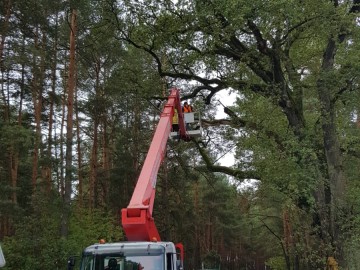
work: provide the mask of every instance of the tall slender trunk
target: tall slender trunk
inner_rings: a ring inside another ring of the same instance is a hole
[[[66,137],[65,176],[65,183],[64,206],[64,210],[62,218],[61,227],[61,237],[68,237],[70,209],[72,189],[72,176],[73,172],[72,167],[72,154],[73,126],[73,110],[74,96],[76,81],[75,59],[76,43],[76,36],[77,26],[76,21],[77,17],[77,13],[76,9],[72,9],[71,15],[70,34],[70,55],[68,77],[67,94],[67,120]]]
[[[11,0],[5,0],[5,12],[4,20],[2,26],[1,34],[0,47],[0,59],[1,67],[3,67],[3,52],[5,44],[5,40],[7,36],[7,31],[9,26],[9,22],[11,14],[12,2]]]
[[[93,113],[94,120],[93,127],[94,134],[93,135],[93,142],[90,163],[90,187],[89,196],[90,208],[96,207],[98,202],[98,195],[97,191],[98,187],[97,179],[98,177],[97,173],[98,169],[98,161],[99,133],[99,118],[100,118],[98,109],[101,105],[100,104],[100,88],[99,90],[100,84],[100,60],[96,58],[95,67],[95,109]]]
[[[5,41],[8,35],[9,21],[10,20],[12,3],[11,0],[6,0],[8,1],[4,1],[4,10],[2,28],[1,26],[0,33],[1,37],[0,42],[0,69],[2,81],[1,84],[1,95],[3,106],[3,119],[5,123],[10,123],[10,104],[8,96],[5,92],[5,86],[8,90],[9,86],[9,81],[4,77],[9,75],[9,71],[5,69],[4,63],[5,55],[4,56]],[[11,195],[11,200],[15,205],[17,202],[17,196],[16,192],[17,180],[17,174],[18,173],[14,174],[18,164],[13,163],[17,161],[15,153],[15,150],[12,146],[8,151],[8,167],[10,174],[10,179],[12,188],[13,187]],[[5,236],[11,234],[12,230],[12,223],[9,216],[0,216],[0,240]]]
[[[98,151],[98,127],[99,125],[98,120],[96,115],[95,117],[93,127],[94,132],[93,139],[90,162],[90,180],[89,201],[89,207],[92,208],[96,206],[96,199],[97,173],[98,161],[97,163]]]
[[[321,76],[317,82],[317,86],[318,94],[321,106],[321,120],[323,136],[325,158],[327,167],[327,171],[325,177],[327,182],[324,186],[325,188],[324,192],[326,208],[325,214],[326,216],[322,218],[325,228],[331,238],[326,241],[335,249],[339,249],[335,252],[341,255],[341,248],[338,241],[340,231],[336,224],[340,210],[343,206],[342,203],[345,191],[345,178],[343,170],[342,159],[339,140],[337,135],[335,103],[331,93],[332,83],[329,79],[328,73],[334,69],[334,60],[337,48],[334,38],[329,38],[327,46],[323,56],[322,68],[322,72]]]
[[[110,147],[109,143],[110,137],[108,125],[108,116],[107,112],[109,112],[104,108],[102,111],[102,115],[101,119],[103,128],[102,139],[103,143],[102,144],[102,162],[103,166],[104,192],[103,190],[104,200],[105,204],[108,205],[110,196],[109,197],[110,181],[110,174],[111,166],[110,162],[111,158],[111,152],[109,148]],[[104,80],[105,81],[107,77],[107,71],[105,67],[104,67],[102,72]],[[106,94],[104,90],[104,88],[102,88],[102,96],[106,98]]]
[[[208,218],[208,226],[207,231],[208,235],[207,240],[208,238],[208,242],[207,244],[208,250],[213,250],[213,241],[214,243],[213,234],[213,218],[214,217],[210,216]]]
[[[24,61],[23,61],[21,65],[21,77],[20,92],[20,96],[18,112],[18,123],[21,127],[22,123],[22,114],[24,97],[25,89],[25,80],[26,72],[25,68],[26,68]],[[25,55],[26,37],[25,39],[25,35],[22,40],[22,54]]]
[[[357,109],[356,114],[357,112],[357,116],[356,123],[357,128],[360,128],[360,109]]]
[[[110,172],[110,161],[109,140],[107,124],[107,120],[105,112],[102,118],[103,120],[103,137],[102,139],[103,143],[102,158],[103,162],[104,186],[104,200],[107,204],[108,202],[109,194]]]
[[[64,129],[65,125],[66,109],[66,101],[68,88],[67,90],[68,79],[70,79],[65,75],[63,78],[64,83],[63,84],[64,89],[64,93],[62,96],[61,102],[62,109],[61,118],[60,131],[59,148],[59,152],[60,158],[59,163],[60,169],[58,170],[60,175],[59,180],[59,187],[61,192],[61,196],[64,198],[65,190],[65,178],[64,176],[65,174],[64,170],[65,166],[64,141]],[[67,64],[68,64],[65,60],[64,66],[64,70],[68,70]]]
[[[66,100],[67,92],[66,89],[63,97],[62,100],[62,112],[61,116],[60,133],[59,147],[60,151],[60,159],[59,164],[60,162],[60,171],[59,184],[61,196],[64,198],[65,192],[65,188],[64,165],[64,159],[65,161],[64,154],[64,128],[65,124],[66,106]]]
[[[9,22],[11,14],[12,2],[11,0],[7,0],[5,3],[5,9],[4,20],[2,26],[1,33],[0,31],[1,36],[0,43],[0,70],[3,76],[5,71],[4,62],[4,52],[5,42],[9,25]],[[2,91],[2,96],[4,107],[4,119],[7,120],[9,119],[9,104],[7,99],[5,95],[4,87],[4,83],[2,83],[1,87]],[[3,82],[5,82],[4,78],[3,77]]]
[[[57,48],[58,38],[57,34],[58,28],[58,14],[56,14],[55,23],[55,35],[53,47],[53,55],[51,71],[51,91],[49,97],[49,120],[47,152],[46,154],[47,158],[47,162],[45,168],[46,172],[45,173],[46,178],[47,192],[50,193],[52,182],[51,172],[52,168],[52,154],[53,136],[54,110],[54,98],[56,94],[56,82],[57,52]]]
[[[82,164],[82,151],[81,146],[80,127],[80,122],[78,113],[79,109],[78,111],[77,93],[76,95],[75,113],[76,121],[76,129],[77,145],[77,149],[78,169],[78,182],[79,180],[78,187],[78,199],[79,207],[81,208],[83,205],[83,183]]]
[[[193,256],[195,259],[194,264],[194,268],[196,269],[200,269],[201,265],[201,231],[198,220],[197,219],[194,225],[195,225],[194,231],[195,235],[195,246]],[[201,216],[199,205],[199,181],[194,182],[194,199],[193,197],[194,203],[194,210],[196,218]]]
[[[11,182],[12,190],[13,188],[12,195],[12,202],[17,205],[17,181],[18,177],[19,157],[19,153],[18,149],[14,146],[10,149],[9,155]],[[24,95],[25,79],[25,65],[26,64],[22,63],[21,68],[21,80],[20,87],[19,106],[18,110],[17,123],[20,128],[22,125],[22,115],[23,99]],[[24,54],[25,50],[25,36],[23,39],[22,47],[22,51]]]
[[[290,257],[292,246],[292,237],[290,220],[289,213],[288,209],[284,209],[283,212],[283,228],[284,240],[283,251],[287,269],[291,270],[291,262]]]
[[[37,119],[37,127],[39,142],[39,144],[42,144],[41,119],[43,104],[42,99],[43,101],[43,87],[47,63],[46,62],[46,42],[47,44],[46,33],[45,31],[42,27],[42,31],[41,54],[41,58],[39,72],[39,93],[38,98],[39,102],[38,103],[39,107],[38,110],[39,115],[39,119]],[[50,184],[48,178],[49,180],[50,174],[49,170],[48,159],[47,162],[41,166],[41,179],[42,183],[44,182],[46,186],[46,189],[50,192]],[[48,153],[44,153],[42,146],[39,150],[40,155],[39,158],[43,158],[48,155],[46,154]],[[46,13],[45,11],[45,15],[46,17]]]
[[[38,175],[39,151],[41,136],[41,120],[42,98],[42,82],[41,78],[42,68],[41,68],[44,64],[44,57],[42,56],[39,64],[34,55],[33,64],[33,76],[31,85],[32,91],[32,97],[34,109],[35,125],[35,135],[33,155],[32,170],[32,188],[35,189]],[[40,51],[39,42],[39,28],[37,25],[34,40],[34,45],[36,50]]]
[[[132,150],[134,158],[133,161],[133,167],[136,174],[141,170],[140,166],[139,165],[140,152],[139,143],[139,130],[141,123],[141,105],[137,96],[139,94],[135,93],[134,94],[134,98],[133,103],[134,109],[133,107],[134,115],[134,120],[132,128],[132,132],[133,142]],[[135,188],[136,180],[137,179],[134,179],[135,182],[133,184]]]
[[[12,203],[17,204],[17,191],[16,193],[17,185],[18,174],[19,160],[19,153],[17,149],[14,148],[16,147],[12,147],[10,151],[10,157],[9,159],[10,165],[11,185],[13,189],[12,194]]]

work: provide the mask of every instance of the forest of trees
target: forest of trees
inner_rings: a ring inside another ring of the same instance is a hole
[[[190,142],[168,141],[167,154],[158,175],[154,217],[163,240],[183,243],[185,247],[185,269],[193,270],[220,265],[223,270],[252,269],[294,270],[334,269],[334,262],[342,269],[360,269],[360,123],[360,0],[100,0],[2,0],[0,4],[0,240],[7,260],[6,270],[66,269],[67,258],[71,255],[80,255],[83,248],[103,238],[110,242],[125,240],[120,223],[120,210],[128,204],[170,87],[180,88],[182,99],[189,101],[201,115],[204,137]],[[219,94],[227,91],[236,97],[228,107]],[[234,153],[235,164],[220,163],[221,157]],[[219,109],[227,116],[221,119],[216,116]]]

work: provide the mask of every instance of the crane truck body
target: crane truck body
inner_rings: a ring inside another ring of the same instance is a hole
[[[171,135],[172,121],[175,112],[177,111],[178,115],[179,131],[176,137],[186,141],[190,140],[190,136],[197,136],[200,132],[194,132],[189,136],[182,111],[179,90],[175,88],[173,88],[163,109],[149,149],[131,199],[127,208],[122,209],[121,213],[122,219],[122,226],[128,241],[113,243],[97,243],[86,248],[83,252],[81,261],[80,270],[143,270],[180,270],[183,266],[184,249],[181,243],[177,244],[161,241],[159,234],[152,216],[155,196],[156,181],[159,168],[165,155],[167,142]],[[75,264],[74,259],[69,259],[68,265],[68,269],[73,269]]]

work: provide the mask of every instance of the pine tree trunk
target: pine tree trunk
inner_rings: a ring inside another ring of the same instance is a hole
[[[54,120],[53,122],[54,116],[54,98],[56,95],[56,82],[57,76],[56,78],[57,56],[57,48],[58,38],[57,34],[58,30],[58,14],[56,14],[55,31],[55,36],[53,48],[53,55],[51,71],[51,92],[49,98],[49,118],[48,139],[47,152],[46,154],[47,158],[47,162],[45,167],[46,169],[46,175],[47,191],[49,194],[52,186],[52,179],[51,175],[52,165],[51,161],[52,157],[52,153],[51,151],[53,143],[53,126]]]
[[[1,67],[3,67],[3,53],[5,42],[5,40],[7,36],[7,32],[9,25],[9,21],[11,13],[12,3],[12,1],[10,0],[5,0],[4,19],[2,26],[1,35],[0,47]]]
[[[5,73],[4,60],[4,52],[5,42],[9,25],[9,19],[10,19],[12,3],[11,0],[7,0],[5,4],[5,9],[4,20],[2,26],[1,32],[0,49],[0,70],[3,77],[4,71]],[[4,110],[4,118],[5,120],[9,120],[9,104],[4,91],[4,83],[2,83],[2,95]],[[2,81],[5,82],[5,80]]]
[[[68,77],[67,94],[67,126],[66,130],[67,132],[66,137],[65,178],[64,210],[62,218],[61,227],[61,237],[68,237],[70,208],[72,191],[72,176],[73,172],[72,167],[72,151],[73,129],[73,110],[74,96],[76,81],[75,59],[76,45],[76,36],[77,26],[76,22],[77,16],[77,11],[73,8],[71,13],[70,36],[70,56]]]
[[[94,129],[93,142],[90,161],[90,181],[89,200],[89,204],[90,208],[94,208],[96,203],[96,196],[95,191],[96,193],[96,188],[97,182],[96,184],[97,174],[97,160],[98,152],[97,154],[98,144],[98,122],[97,117],[95,117],[94,122],[93,131]]]
[[[18,178],[19,158],[19,151],[14,148],[12,148],[10,152],[10,157],[9,159],[10,163],[11,181],[11,185],[13,189],[12,194],[12,202],[17,205],[17,182]],[[20,96],[18,114],[18,126],[21,127],[22,125],[22,120],[23,100],[24,96],[25,78],[25,64],[22,63],[21,70],[21,77],[20,92]],[[25,50],[25,38],[23,38],[22,49],[23,47],[23,53]]]
[[[2,77],[5,72],[4,59],[5,59],[4,54],[5,41],[7,36],[7,32],[9,25],[9,21],[11,13],[11,9],[12,5],[11,0],[7,0],[5,4],[4,15],[4,20],[1,31],[0,50],[0,68],[2,75]],[[18,157],[15,149],[12,147],[9,151],[9,169],[11,181],[11,185],[13,189],[11,197],[13,203],[17,204],[17,195],[16,193],[17,179]],[[10,107],[9,100],[5,92],[4,82],[10,80],[3,80],[2,85],[2,95],[4,110],[3,108],[4,114],[4,122],[9,122],[10,118],[9,105]]]
[[[62,113],[61,117],[60,134],[60,147],[59,145],[60,153],[60,162],[59,160],[60,168],[59,187],[60,188],[61,196],[64,197],[65,193],[65,188],[64,169],[64,152],[63,148],[64,144],[64,131],[66,110],[66,102],[67,90],[65,90],[64,96],[62,99]]]
[[[195,246],[193,256],[194,259],[195,257],[194,265],[195,269],[200,269],[201,265],[201,234],[198,221],[196,221],[194,231],[195,229]],[[200,220],[201,214],[199,208],[199,183],[197,180],[194,184],[194,206],[195,216],[199,218]]]
[[[98,202],[97,186],[98,186],[97,180],[98,160],[98,140],[99,118],[99,112],[97,109],[93,111],[94,119],[93,130],[94,132],[92,149],[90,163],[90,187],[89,196],[90,208],[96,207]],[[100,108],[98,107],[101,105],[97,103],[101,102],[99,100],[100,92],[99,94],[100,88],[99,90],[100,80],[99,76],[100,74],[100,64],[99,59],[96,63],[95,70],[96,81],[95,82],[95,100],[96,104],[95,108]]]
[[[109,192],[110,174],[110,160],[109,141],[108,134],[107,121],[105,112],[104,111],[103,120],[103,147],[102,156],[103,160],[103,164],[104,180],[104,202],[108,203]]]
[[[38,172],[39,152],[39,148],[41,137],[41,117],[42,101],[41,68],[44,64],[44,56],[41,57],[41,63],[37,62],[34,55],[33,64],[33,70],[32,86],[31,84],[32,90],[32,97],[34,109],[35,125],[35,135],[33,155],[32,172],[32,187],[34,191],[37,183]],[[40,50],[38,36],[39,38],[39,29],[37,26],[35,35],[34,40],[35,49]]]
[[[43,87],[46,69],[46,64],[47,66],[46,59],[46,41],[47,43],[46,34],[43,28],[42,31],[42,35],[41,54],[41,58],[39,72],[39,81],[38,86],[39,90],[38,101],[39,108],[38,109],[39,119],[37,119],[37,127],[39,143],[40,145],[42,142],[42,135],[41,128],[43,101],[42,103],[43,97]],[[48,194],[50,191],[50,187],[48,178],[50,177],[49,168],[48,164],[46,162],[41,168],[41,182],[45,181],[46,186],[46,190],[48,190]],[[43,158],[48,155],[46,154],[48,153],[44,153],[42,146],[39,150],[40,155],[39,158]]]
[[[81,147],[80,128],[80,122],[78,112],[79,111],[77,105],[78,105],[77,98],[76,99],[76,108],[75,112],[76,122],[76,128],[77,144],[77,148],[78,168],[78,182],[79,180],[78,187],[78,197],[79,207],[81,208],[83,205],[83,183],[82,164],[82,151]]]

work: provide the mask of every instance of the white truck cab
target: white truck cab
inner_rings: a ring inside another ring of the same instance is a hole
[[[117,242],[119,243],[95,244],[87,247],[83,252],[80,264],[80,270],[183,270],[180,261],[177,256],[175,245],[171,242]],[[68,263],[68,269],[74,269],[75,261],[70,259]]]

